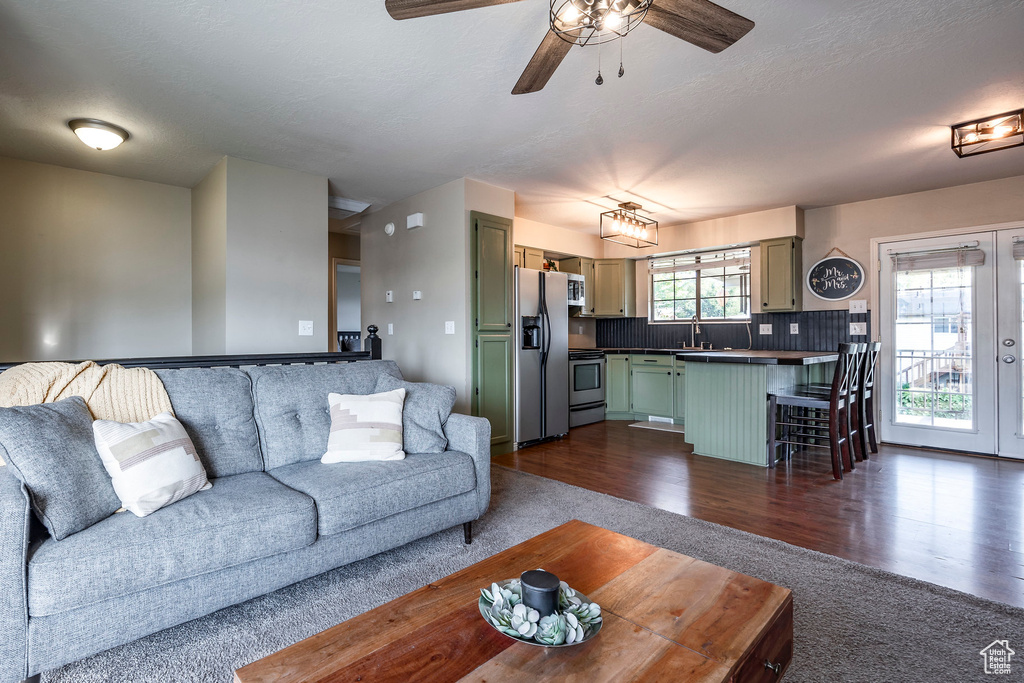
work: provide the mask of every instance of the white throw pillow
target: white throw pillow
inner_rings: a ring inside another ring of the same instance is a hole
[[[381,393],[368,395],[345,395],[330,393],[328,397],[331,419],[327,450],[321,459],[322,463],[351,462],[377,460],[404,460],[402,414],[406,390],[401,388]]]
[[[138,516],[143,517],[194,493],[212,487],[193,444],[181,423],[168,411],[146,422],[136,423],[122,423],[98,419],[92,423],[96,446],[123,506]]]

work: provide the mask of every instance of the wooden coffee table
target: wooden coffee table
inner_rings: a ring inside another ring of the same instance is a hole
[[[793,608],[790,590],[600,528],[574,520],[235,671],[237,683],[325,683],[329,681],[520,681],[549,679],[588,681],[777,681],[791,662],[793,642]],[[537,567],[551,571],[603,607],[603,627],[597,636],[577,647],[544,648],[517,642],[499,633],[481,618],[478,608],[479,589]]]

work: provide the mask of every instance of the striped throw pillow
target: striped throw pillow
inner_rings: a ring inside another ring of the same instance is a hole
[[[320,458],[323,463],[351,462],[375,460],[395,460],[404,459],[402,414],[406,391],[402,388],[370,395],[345,395],[330,393],[328,397],[331,419],[331,424],[326,453]]]
[[[99,419],[92,423],[96,446],[105,467],[112,480],[113,487],[123,506],[139,517],[143,517],[194,493],[211,487],[193,444],[181,423],[168,411],[146,422],[134,423],[122,423]]]

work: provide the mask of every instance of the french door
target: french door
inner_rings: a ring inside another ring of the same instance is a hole
[[[1018,355],[1022,336],[1022,294],[1024,290],[1024,225],[1021,229],[979,232],[954,236],[890,242],[880,245],[880,274],[879,321],[883,344],[878,379],[882,417],[879,426],[881,439],[886,442],[1024,458],[1024,377]]]

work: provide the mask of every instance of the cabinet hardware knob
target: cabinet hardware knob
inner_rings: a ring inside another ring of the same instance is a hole
[[[768,304],[767,302],[763,302],[762,306],[767,306]]]
[[[777,677],[780,672],[782,667],[781,663],[774,663],[774,664],[767,660],[765,660],[764,666],[765,670],[772,671]]]
[[[510,328],[511,327],[511,323],[507,323],[507,328]]]

